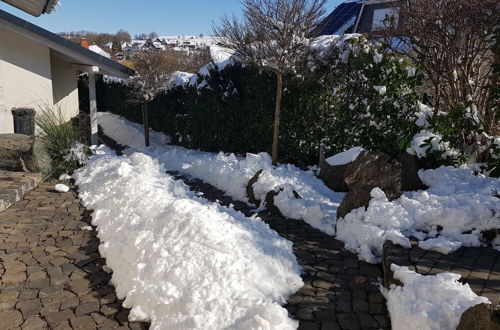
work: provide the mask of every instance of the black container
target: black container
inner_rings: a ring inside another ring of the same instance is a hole
[[[27,108],[17,108],[12,110],[12,112],[14,123],[14,133],[19,134],[27,135],[29,136],[33,136],[35,132],[35,110]]]

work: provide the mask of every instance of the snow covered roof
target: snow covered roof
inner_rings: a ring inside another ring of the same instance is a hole
[[[90,45],[89,48],[92,51],[107,58],[110,58],[111,56],[101,48],[97,45]]]
[[[15,7],[32,15],[37,17],[43,14],[48,14],[52,12],[57,5],[59,1],[57,0],[0,0],[7,3]]]

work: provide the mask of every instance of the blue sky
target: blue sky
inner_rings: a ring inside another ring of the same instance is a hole
[[[234,14],[239,15],[241,11],[240,1],[235,0],[111,0],[61,0],[61,4],[54,13],[37,18],[24,13],[0,1],[0,9],[4,10],[29,21],[53,32],[77,31],[81,30],[116,33],[121,28],[132,34],[156,32],[160,35],[184,35],[211,34],[211,23],[226,14],[230,15]],[[327,10],[331,10],[343,0],[329,0]]]

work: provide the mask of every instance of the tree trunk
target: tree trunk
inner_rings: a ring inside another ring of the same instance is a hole
[[[279,141],[280,129],[280,120],[281,108],[283,88],[283,78],[282,73],[276,73],[277,78],[276,91],[275,109],[274,128],[273,140],[272,151],[272,164],[277,166],[278,158]]]
[[[150,146],[149,131],[148,104],[148,102],[146,101],[143,106],[143,120],[144,132],[145,146],[148,147]]]

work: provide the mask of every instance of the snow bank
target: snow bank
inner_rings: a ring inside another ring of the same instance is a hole
[[[92,224],[96,226],[101,243],[100,252],[113,272],[112,280],[119,298],[124,300],[123,305],[131,310],[129,320],[134,321],[152,321],[151,329],[295,329],[298,324],[289,318],[286,310],[280,306],[303,285],[298,264],[292,252],[292,244],[281,237],[258,218],[248,218],[232,209],[222,207],[198,197],[181,181],[175,181],[156,160],[141,152],[122,157],[106,155],[93,156],[84,167],[75,172],[73,176],[79,188],[80,197],[85,207],[94,210]],[[127,139],[133,139],[134,130],[114,131],[122,137],[126,137],[128,132],[133,133]]]
[[[144,148],[144,133],[143,126],[139,124],[133,123],[117,115],[109,113],[99,113],[97,114],[98,118],[98,123],[103,129],[105,133],[119,143],[138,150]],[[150,130],[150,144],[164,144],[169,142],[169,138],[163,134]]]
[[[423,330],[455,330],[459,323],[462,313],[472,306],[482,303],[490,303],[487,298],[478,296],[471,290],[468,284],[464,285],[457,281],[461,275],[450,273],[443,273],[431,276],[423,276],[407,269],[393,264],[390,269],[394,271],[394,277],[404,283],[403,287],[393,285],[389,290],[381,289],[387,300],[387,304],[391,317],[392,326],[394,330],[418,329]]]
[[[275,204],[285,216],[292,219],[303,220],[318,229],[331,235],[335,234],[336,216],[336,211],[345,194],[332,192],[312,171],[303,171],[296,167],[289,164],[273,167],[270,156],[266,153],[248,154],[244,157],[237,157],[233,154],[201,152],[167,145],[156,135],[161,133],[153,133],[157,138],[151,140],[152,147],[146,149],[142,147],[142,126],[127,121],[118,116],[107,113],[99,113],[99,122],[106,134],[120,143],[141,150],[158,159],[169,170],[174,170],[202,180],[214,186],[223,191],[229,196],[236,200],[248,202],[246,194],[246,186],[248,182],[261,168],[263,173],[254,185],[254,190],[256,197],[262,200],[269,191],[284,188],[275,198]],[[291,187],[296,190],[303,198],[295,199]]]
[[[361,208],[354,210],[337,223],[337,238],[346,243],[346,248],[360,254],[360,258],[368,262],[374,263],[379,262],[384,241],[389,240],[406,247],[411,246],[408,237],[413,236],[421,240],[420,247],[445,253],[453,252],[462,246],[481,246],[481,231],[500,227],[500,200],[492,195],[492,190],[500,191],[500,180],[481,176],[474,176],[472,170],[450,167],[443,167],[433,170],[421,171],[419,174],[424,184],[430,187],[427,191],[409,192],[396,200],[389,202],[383,192],[377,188],[372,190],[372,199],[367,209]],[[443,229],[438,232],[439,226]]]
[[[325,160],[329,165],[334,166],[345,165],[350,163],[357,159],[360,153],[364,151],[365,149],[361,147],[354,147],[344,152],[340,153],[328,158]]]

